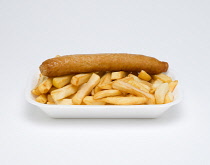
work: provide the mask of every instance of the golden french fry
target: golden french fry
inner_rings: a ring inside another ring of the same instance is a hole
[[[93,97],[95,93],[94,89],[92,89],[91,94]]]
[[[37,102],[45,104],[47,101],[47,96],[44,94],[42,94],[35,99]]]
[[[38,89],[42,94],[44,94],[48,92],[52,86],[52,78],[48,78],[46,79],[41,83],[39,84]]]
[[[87,83],[83,84],[81,87],[72,99],[73,103],[77,105],[80,105],[82,102],[85,96],[88,96],[93,88],[99,83],[100,79],[100,77],[96,74],[94,72],[90,78]]]
[[[112,72],[111,75],[111,80],[115,80],[123,78],[127,75],[127,73],[123,71],[118,71],[120,72]]]
[[[109,72],[105,74],[104,74],[100,80],[100,81],[96,87],[94,89],[94,93],[96,93],[102,90],[103,89],[112,89],[112,87],[111,82],[112,84],[111,79],[111,73]]]
[[[62,99],[71,95],[77,92],[78,87],[71,84],[69,85],[67,85],[63,87],[52,91],[51,94],[51,95],[55,102],[56,101]]]
[[[166,95],[165,98],[164,102],[165,104],[168,103],[173,102],[174,98],[174,97],[173,93],[169,91]]]
[[[96,93],[102,90],[102,89],[97,86],[93,89],[94,91],[94,93]]]
[[[105,79],[104,74],[105,76],[106,72],[97,72],[95,73],[101,77],[99,84],[92,90],[94,90],[94,92],[91,92],[91,95],[94,93],[94,94],[102,90],[99,86],[100,83],[101,84],[103,80],[104,82],[104,77]],[[105,85],[107,84],[101,86],[104,86],[104,88],[110,88],[108,86],[110,85]]]
[[[86,96],[83,100],[83,102],[87,105],[105,105],[105,102],[96,100],[92,97],[94,96]]]
[[[178,80],[176,80],[169,83],[169,91],[172,92],[173,92],[178,83]]]
[[[143,70],[139,73],[138,77],[143,80],[148,81],[150,81],[151,80],[151,76],[146,72]]]
[[[72,99],[60,99],[62,100],[58,100],[57,99],[56,104],[61,105],[73,105]]]
[[[42,94],[41,93],[38,88],[37,86],[36,88],[31,91],[31,93],[38,96]]]
[[[168,83],[164,83],[162,84],[156,89],[155,94],[156,104],[164,104],[165,97],[168,91],[169,91],[169,87]]]
[[[157,88],[162,84],[163,84],[163,81],[159,80],[161,79],[158,79],[154,80],[154,81],[152,85],[152,89],[151,87],[150,93],[154,93]]]
[[[129,74],[128,77],[130,77],[134,78],[134,80],[140,83],[141,83],[142,86],[144,86],[144,88],[147,88],[145,89],[150,90],[152,86],[152,84],[144,80],[139,79],[138,77],[132,74]]]
[[[151,89],[152,85],[151,83],[144,80],[141,80],[140,78],[140,84],[141,82],[143,86],[144,83],[145,86],[144,87],[148,89],[149,91]]]
[[[59,88],[61,88],[70,83],[70,81],[73,75],[68,75],[66,76],[62,76],[53,78],[53,81],[52,82],[54,87]]]
[[[159,79],[157,79],[153,81],[152,86],[153,87],[157,88],[157,87],[163,83],[165,83]]]
[[[155,99],[153,95],[149,93],[143,91],[127,83],[120,80],[116,80],[118,81],[114,81],[112,87],[115,89],[117,89],[121,91],[121,92],[125,92],[138,96],[142,97],[143,96],[148,98],[148,104],[155,104]]]
[[[33,92],[31,93],[38,96],[42,94],[39,90],[38,86],[45,80],[47,79],[47,77],[42,75],[41,73],[38,81],[37,84],[31,92]]]
[[[111,83],[111,74],[112,73],[108,72],[103,76],[102,77],[98,85],[96,85],[100,88],[110,83]]]
[[[54,101],[50,93],[49,95],[48,93],[47,98],[48,102],[54,103]]]
[[[100,86],[101,89],[112,89],[112,83],[114,82],[111,82],[103,85],[102,83]]]
[[[147,102],[147,98],[143,97],[105,97],[107,98],[99,99],[100,100],[110,104],[119,105],[136,105],[145,104]]]
[[[122,95],[122,93],[118,90],[102,90],[104,91],[99,91],[99,92],[95,94],[93,98],[96,99],[105,98],[103,97],[117,96]]]
[[[133,79],[131,79],[126,83],[128,83],[137,88],[145,92],[149,93],[149,90],[146,88],[144,87],[146,86],[141,84],[143,83],[136,81],[132,78]]]
[[[165,83],[170,83],[172,81],[171,77],[168,76],[162,73],[159,74],[151,76],[153,77],[153,79],[157,80],[155,79],[159,79]]]
[[[72,84],[76,86],[79,86],[87,82],[88,82],[88,81],[90,78],[92,74],[93,73],[87,73],[83,74],[78,74],[72,77],[71,81],[71,85]]]
[[[47,102],[46,104],[52,105],[56,103],[53,102]]]
[[[127,77],[131,77],[136,81],[141,82],[141,78],[140,80],[136,75],[130,73],[130,75],[129,73]]]
[[[42,82],[48,78],[47,76],[43,76],[42,74],[39,75],[39,79],[37,85],[37,86],[42,83]]]
[[[126,77],[119,80],[122,81],[126,83],[129,82],[129,81],[135,79],[132,77]],[[118,81],[116,80],[112,82]]]
[[[54,90],[59,89],[57,88],[53,86],[52,86],[48,92],[49,93],[50,93]]]
[[[72,99],[76,93],[74,94],[73,94],[67,97],[64,98],[68,99]]]

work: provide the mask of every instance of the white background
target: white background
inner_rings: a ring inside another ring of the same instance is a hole
[[[1,98],[0,119],[0,165],[55,165],[59,164],[64,165],[70,164],[75,165],[92,164],[109,165],[135,165],[139,164],[148,165],[210,165],[210,160],[210,96],[209,92],[210,80],[209,76],[210,64],[210,18],[210,2],[206,0],[178,0],[174,1],[160,0],[155,1],[149,0],[104,0],[72,1],[68,0],[52,1],[39,0],[33,1],[0,0],[0,76],[1,80],[0,91]],[[41,62],[58,54],[62,55],[80,53],[100,53],[102,52],[123,52],[149,55],[168,62],[172,68],[176,69],[180,82],[183,86],[185,98],[182,103],[172,108],[160,118],[156,119],[52,119],[46,116],[42,111],[26,102],[24,98],[24,90],[30,69],[40,66]]]

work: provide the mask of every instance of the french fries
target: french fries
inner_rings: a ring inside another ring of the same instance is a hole
[[[36,98],[36,100],[37,102],[45,104],[47,101],[47,96],[44,94],[42,94]]]
[[[158,79],[164,82],[165,83],[170,83],[172,81],[171,77],[168,76],[162,73],[156,75],[155,76],[154,74],[153,79],[157,80],[155,79]]]
[[[105,90],[101,91],[95,94],[93,98],[96,99],[98,99],[106,97],[114,96],[123,95],[121,94],[123,93],[118,90]]]
[[[68,99],[72,99],[76,93],[74,94],[73,94],[67,97],[64,98]]]
[[[52,98],[56,101],[62,99],[71,95],[77,92],[78,87],[71,84],[69,85],[68,85],[62,88],[58,89],[52,91],[51,94]]]
[[[103,88],[107,89],[107,85],[108,87],[111,82],[111,73],[109,72],[105,74],[101,79],[98,85],[96,86],[100,88],[101,89],[105,89]]]
[[[51,105],[55,104],[56,103],[49,102],[45,103]]]
[[[38,88],[41,83],[45,80],[47,79],[47,77],[42,75],[41,73],[37,84],[35,88],[31,91],[32,93],[33,94],[38,96],[42,94],[39,89],[40,88]]]
[[[143,97],[109,97],[101,99],[100,100],[110,104],[119,105],[138,105],[145,104],[147,100],[147,98]]]
[[[47,97],[48,102],[53,103],[55,103],[53,98],[52,98],[51,94],[48,94]]]
[[[172,102],[174,99],[174,94],[173,96],[172,92],[169,91],[166,95],[165,98],[164,103],[166,104]]]
[[[55,90],[57,89],[59,88],[57,88],[53,86],[52,86],[50,90],[47,92],[50,93]]]
[[[169,87],[168,83],[164,83],[159,86],[158,87],[155,92],[155,96],[156,104],[163,104],[165,99],[165,97],[168,91],[169,91]]]
[[[94,99],[93,96],[86,96],[83,100],[83,102],[87,105],[105,105],[105,102],[103,101],[99,101]]]
[[[154,81],[152,85],[152,89],[151,87],[150,93],[154,93],[158,87],[162,84],[163,84],[163,81],[159,80],[161,79],[158,79],[154,80]]]
[[[85,74],[78,74],[72,77],[71,81],[71,85],[72,84],[76,86],[79,86],[87,82],[91,76],[92,74],[93,73],[89,73]]]
[[[151,79],[151,76],[143,70],[139,73],[138,77],[143,80],[148,81],[152,80]]]
[[[97,86],[92,90],[94,90],[94,94],[102,90],[102,89]]]
[[[62,100],[58,100],[55,102],[59,105],[73,105],[72,99],[60,99]]]
[[[52,78],[47,78],[47,79],[40,83],[38,87],[38,89],[40,92],[40,93],[44,94],[48,92],[52,86]]]
[[[73,75],[69,75],[65,76],[57,77],[53,78],[53,82],[52,82],[54,87],[59,88],[61,88],[70,83],[70,81]]]
[[[126,72],[122,71],[118,71],[120,72],[112,72],[111,76],[111,80],[115,80],[123,78],[126,76]]]
[[[140,82],[136,81],[132,78],[126,82],[137,88],[145,92],[149,93],[149,92],[148,88],[145,88],[145,85]]]
[[[136,81],[140,83],[141,83],[142,87],[143,85],[145,89],[146,87],[146,89],[150,90],[152,86],[152,84],[144,80],[140,79],[136,76],[132,74],[129,74],[128,77],[131,77]]]
[[[94,88],[93,90],[92,88],[91,95],[92,96],[94,96],[95,92]]]
[[[32,93],[33,94],[38,96],[42,94],[41,93],[38,88],[37,86],[36,88],[35,88],[31,91]]]
[[[101,84],[99,88],[102,89],[112,89],[112,82],[102,85]]]
[[[77,105],[80,105],[82,102],[85,96],[88,96],[91,92],[92,89],[99,83],[100,79],[100,78],[97,74],[93,73],[88,82],[84,84],[83,85],[78,91],[72,99],[73,103]]]
[[[40,76],[37,84],[31,92],[36,98],[35,100],[40,103],[54,105],[123,105],[162,104],[166,104],[174,101],[174,96],[173,92],[179,82],[176,80],[172,80],[172,78],[162,73],[157,75],[150,75],[143,70],[139,73],[134,73],[132,72],[128,73],[123,71],[113,72],[106,72],[84,73],[79,74],[48,78],[48,77],[41,75]]]
[[[169,91],[172,92],[173,92],[178,83],[178,80],[176,80],[169,83]]]
[[[117,81],[116,80],[113,84],[113,88],[115,89],[119,89],[118,90],[132,94],[137,96],[144,97],[148,98],[148,104],[155,104],[155,98],[152,94],[145,92],[144,91],[137,88],[127,83],[120,80]]]

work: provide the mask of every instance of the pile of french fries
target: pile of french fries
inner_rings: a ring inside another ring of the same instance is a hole
[[[150,75],[143,70],[140,72],[130,72],[130,73],[122,71],[114,72],[106,72],[84,73],[51,78],[41,75],[36,86],[32,91],[32,94],[36,96],[36,101],[40,103],[46,104],[65,105],[137,105],[160,104],[164,104],[172,102],[174,98],[173,92],[178,83],[178,80],[173,81],[172,78],[163,73],[155,75]]]

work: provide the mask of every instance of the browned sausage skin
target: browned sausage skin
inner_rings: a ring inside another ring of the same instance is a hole
[[[68,55],[52,58],[45,61],[40,65],[40,70],[43,75],[50,77],[60,76],[67,75],[73,73],[98,72],[96,71],[139,71],[144,70],[148,73],[152,75],[154,74],[158,74],[162,72],[166,72],[168,69],[168,63],[166,62],[162,62],[158,60],[155,58],[142,55],[122,53],[106,53],[104,54],[91,54],[83,55],[85,54],[77,55]]]

